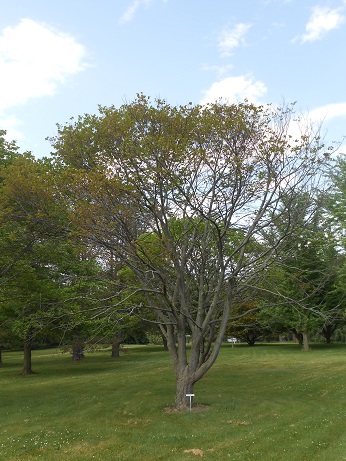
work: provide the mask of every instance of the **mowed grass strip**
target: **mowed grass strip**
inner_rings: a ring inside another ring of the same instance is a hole
[[[174,379],[168,354],[162,348],[147,346],[130,347],[117,359],[112,359],[109,351],[87,353],[85,359],[77,363],[72,361],[71,356],[54,350],[33,352],[33,368],[37,373],[26,378],[21,375],[21,353],[3,353],[4,364],[0,371],[1,394],[0,443],[0,460],[9,461],[86,461],[93,460],[112,461],[195,460],[201,458],[209,460],[264,461],[342,461],[346,459],[346,428],[345,409],[346,345],[314,346],[310,352],[302,352],[293,344],[260,345],[253,347],[225,345],[214,368],[195,387],[195,405],[192,412],[178,413],[167,411],[174,399]]]

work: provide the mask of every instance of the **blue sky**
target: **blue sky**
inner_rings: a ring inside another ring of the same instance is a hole
[[[139,91],[153,98],[160,97],[172,104],[203,103],[222,97],[233,103],[248,98],[251,102],[281,104],[297,101],[296,111],[317,123],[323,120],[323,131],[328,142],[341,141],[346,134],[346,0],[42,0],[0,0],[0,129],[7,129],[9,139],[16,139],[22,150],[30,150],[38,157],[49,155],[51,148],[45,138],[56,134],[56,123],[66,123],[70,118],[86,113],[96,113],[98,104],[118,106],[133,99]]]

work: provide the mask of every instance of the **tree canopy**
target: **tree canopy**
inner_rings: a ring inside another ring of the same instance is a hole
[[[140,94],[135,101],[119,107],[100,107],[98,115],[86,115],[58,128],[58,135],[51,140],[55,151],[55,161],[60,163],[65,176],[65,196],[70,208],[70,216],[82,239],[105,256],[109,253],[119,266],[127,267],[132,273],[133,285],[125,287],[141,315],[150,310],[166,339],[176,377],[176,407],[186,406],[186,393],[192,393],[194,384],[207,372],[216,360],[227,326],[230,310],[250,290],[260,289],[269,269],[291,251],[287,241],[309,221],[317,204],[317,192],[322,193],[321,169],[328,156],[318,135],[306,130],[297,138],[290,135],[293,107],[257,106],[249,103],[172,106],[162,99],[153,101]],[[186,334],[191,335],[191,351],[187,353]],[[303,193],[307,206],[297,206]]]

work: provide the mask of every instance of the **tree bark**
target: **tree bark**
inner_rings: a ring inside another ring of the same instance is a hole
[[[337,327],[337,325],[332,325],[328,324],[330,325],[325,325],[320,331],[321,335],[324,336],[325,339],[327,344],[330,344],[331,342],[332,335],[333,335]]]
[[[113,357],[115,358],[120,356],[120,348],[122,340],[122,333],[120,332],[118,332],[113,335],[112,344],[112,348],[111,357]]]
[[[84,358],[84,345],[83,341],[79,338],[75,338],[72,343],[72,359],[75,361],[77,361],[83,358]]]
[[[166,331],[167,344],[172,359],[176,377],[176,391],[174,407],[178,410],[187,410],[189,407],[189,401],[187,394],[194,394],[194,386],[209,370],[215,362],[219,353],[229,317],[229,309],[225,306],[219,326],[219,329],[216,336],[212,335],[213,340],[211,345],[207,345],[206,351],[204,345],[205,333],[202,329],[207,327],[208,323],[206,322],[199,327],[196,326],[191,328],[191,349],[189,354],[186,347],[186,330],[185,319],[182,317],[177,323],[176,328],[169,326]],[[229,295],[225,304],[230,305]]]
[[[23,375],[28,375],[33,374],[32,367],[32,339],[30,335],[29,335],[25,338],[24,343],[24,358],[23,371]]]
[[[309,343],[308,332],[304,332],[302,333],[303,339],[303,349],[304,351],[308,351],[310,350]]]
[[[256,341],[256,336],[252,334],[248,334],[247,336],[246,334],[246,341],[249,346],[254,346]]]
[[[299,332],[294,328],[293,330],[292,328],[292,332],[294,336],[298,342],[299,347],[302,348],[303,348],[303,334]]]
[[[187,394],[193,394],[194,386],[193,378],[189,372],[189,367],[188,365],[176,376],[176,385],[175,408],[178,410],[186,410],[188,407],[188,399]]]
[[[167,340],[165,336],[160,332],[160,334],[162,338],[163,346],[165,350],[168,350]]]

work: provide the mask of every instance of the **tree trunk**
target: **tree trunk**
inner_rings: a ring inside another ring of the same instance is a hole
[[[177,375],[176,380],[176,385],[175,408],[178,410],[184,410],[188,409],[189,399],[186,394],[193,394],[194,384],[193,379],[189,373],[189,366],[187,365],[182,372]]]
[[[176,379],[176,391],[174,404],[174,408],[179,411],[183,411],[188,409],[188,402],[186,394],[192,394],[194,381],[191,375],[191,368],[189,365],[187,355],[186,345],[185,326],[183,321],[179,326],[177,325],[178,328],[174,328],[173,325],[167,325],[165,329],[162,327],[161,329],[167,341],[168,350],[171,357]],[[193,356],[193,351],[191,347],[190,362]]]
[[[303,349],[304,351],[308,351],[310,350],[309,343],[308,334],[307,332],[303,332],[302,337],[303,335]]]
[[[32,367],[32,339],[30,335],[28,335],[26,339],[24,341],[24,358],[23,371],[23,375],[28,375],[33,374]]]
[[[328,324],[330,325],[325,325],[320,331],[321,335],[324,336],[325,339],[327,344],[330,344],[331,342],[332,335],[333,335],[337,327],[336,325],[332,325]]]
[[[168,350],[167,340],[165,336],[161,334],[163,345],[164,349],[167,350]]]
[[[246,335],[246,341],[249,346],[254,346],[256,341],[256,336],[251,334],[247,334],[249,335]]]
[[[175,408],[178,410],[187,410],[189,407],[189,399],[186,394],[194,394],[194,386],[209,370],[215,362],[219,353],[225,333],[229,316],[230,294],[229,292],[216,335],[208,322],[203,319],[199,319],[201,326],[191,325],[191,343],[190,350],[187,352],[186,337],[186,318],[182,314],[175,325],[166,325],[165,329],[161,328],[165,335],[167,340],[168,349],[171,357],[176,378],[176,383]],[[231,292],[232,285],[228,288]]]
[[[295,329],[292,329],[292,332],[294,336],[298,342],[299,347],[302,348],[303,348],[303,334],[299,332]]]
[[[72,343],[72,359],[75,361],[77,361],[83,358],[84,358],[84,342],[78,337],[74,339]]]
[[[120,348],[122,340],[122,333],[120,332],[118,332],[113,335],[112,344],[112,348],[111,357],[113,357],[115,358],[120,356]]]

